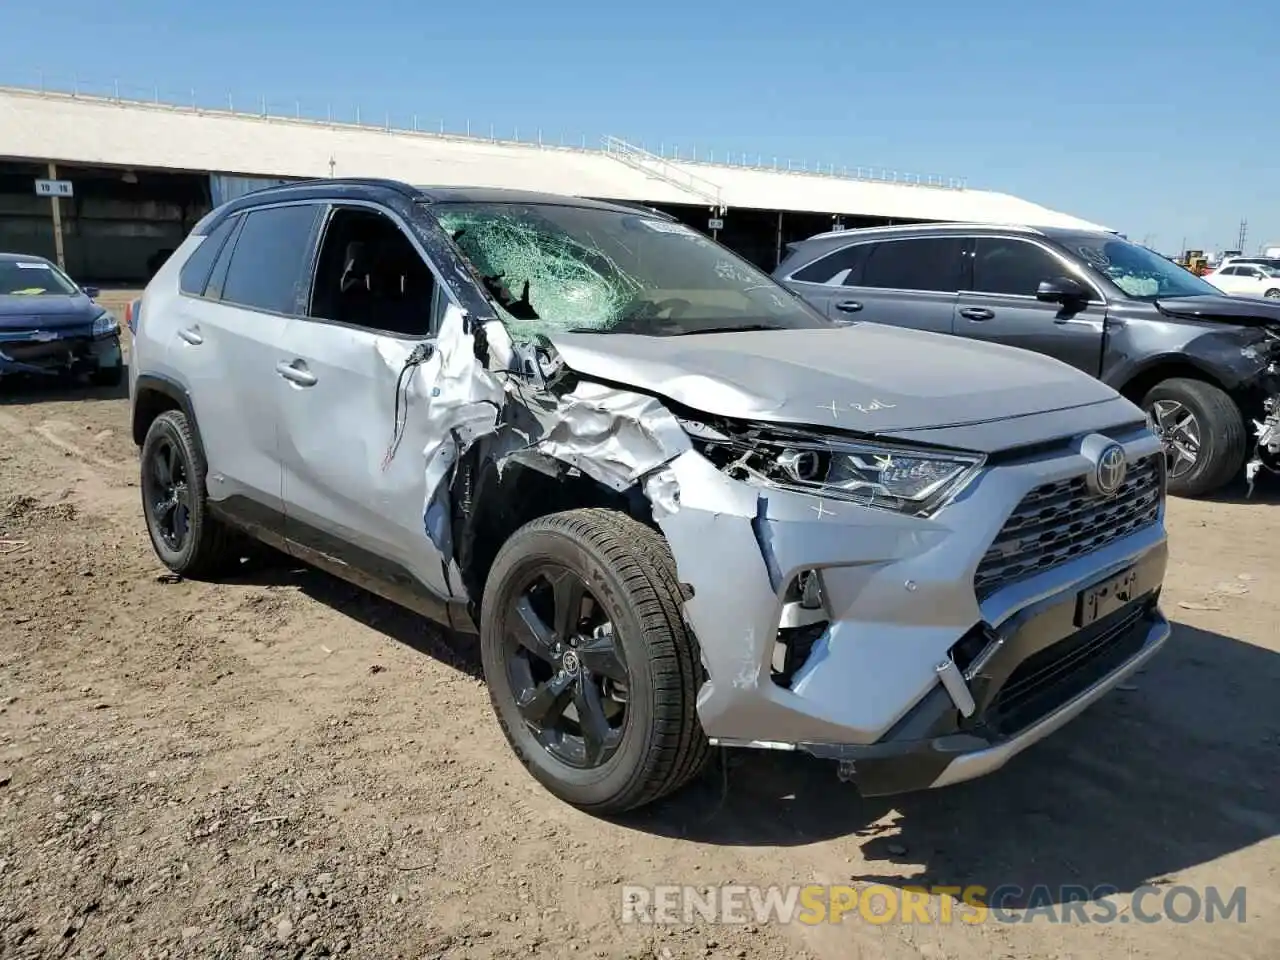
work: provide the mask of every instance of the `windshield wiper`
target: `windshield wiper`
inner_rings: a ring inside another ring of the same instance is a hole
[[[701,334],[706,333],[719,333],[742,332],[771,331],[784,330],[789,328],[768,324],[755,323],[755,324],[707,326],[686,329],[670,335],[676,336]]]

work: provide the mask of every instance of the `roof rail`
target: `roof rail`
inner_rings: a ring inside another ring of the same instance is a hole
[[[387,178],[343,177],[326,178],[317,177],[301,179],[265,187],[253,192],[258,193],[268,191],[285,191],[297,188],[308,188],[320,185],[359,186],[388,189],[401,193],[412,198],[421,195],[421,190],[405,182]]]
[[[921,223],[849,228],[824,232],[810,236],[808,240],[822,239],[852,235],[885,234],[908,232],[919,230],[987,230],[991,229],[1015,231],[1044,237],[1043,231],[1029,225],[986,222],[919,222]]]

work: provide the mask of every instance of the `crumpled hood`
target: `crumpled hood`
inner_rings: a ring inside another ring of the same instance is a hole
[[[813,425],[873,433],[986,422],[1111,401],[1118,395],[1098,380],[1055,360],[1024,350],[871,323],[858,323],[852,327],[691,335],[671,337],[616,334],[555,333],[548,336],[566,365],[578,374],[642,389],[708,414],[770,422]]]
[[[1280,327],[1280,300],[1245,296],[1206,296],[1156,299],[1155,304],[1158,310],[1169,316],[1197,320],[1222,322],[1250,326],[1271,326]]]
[[[72,296],[38,296],[0,295],[0,329],[42,329],[49,330],[89,324],[102,312],[102,308],[84,294]]]

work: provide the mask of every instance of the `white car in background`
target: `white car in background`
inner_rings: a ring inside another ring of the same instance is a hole
[[[1203,277],[1206,281],[1229,295],[1244,296],[1260,296],[1270,298],[1280,298],[1280,268],[1254,263],[1231,262],[1214,272]]]

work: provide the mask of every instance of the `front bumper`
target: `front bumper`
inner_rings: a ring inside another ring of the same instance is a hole
[[[78,375],[118,366],[123,362],[119,333],[94,338],[90,327],[51,331],[38,331],[0,332],[0,375],[23,374],[41,376]]]
[[[979,596],[974,575],[1014,509],[1031,491],[1082,476],[1092,464],[1076,445],[990,468],[952,504],[929,520],[734,482],[696,453],[685,454],[667,467],[679,490],[678,506],[658,518],[691,596],[684,609],[698,639],[707,676],[697,701],[704,732],[718,745],[797,749],[851,764],[864,793],[896,792],[952,783],[988,772],[1076,715],[1153,654],[1170,632],[1157,604],[1168,558],[1162,499],[1155,519],[1097,548],[1011,580]],[[820,573],[824,626],[795,673],[778,683],[775,655],[789,585],[809,569]],[[1083,629],[1075,621],[1079,593],[1122,572],[1131,573],[1128,604]],[[940,682],[937,666],[974,644],[975,634],[982,640],[967,679],[975,710],[965,717]],[[1159,441],[1146,429],[1116,433],[1131,461],[1160,455]],[[1013,692],[1022,689],[1021,705],[1014,711]]]

